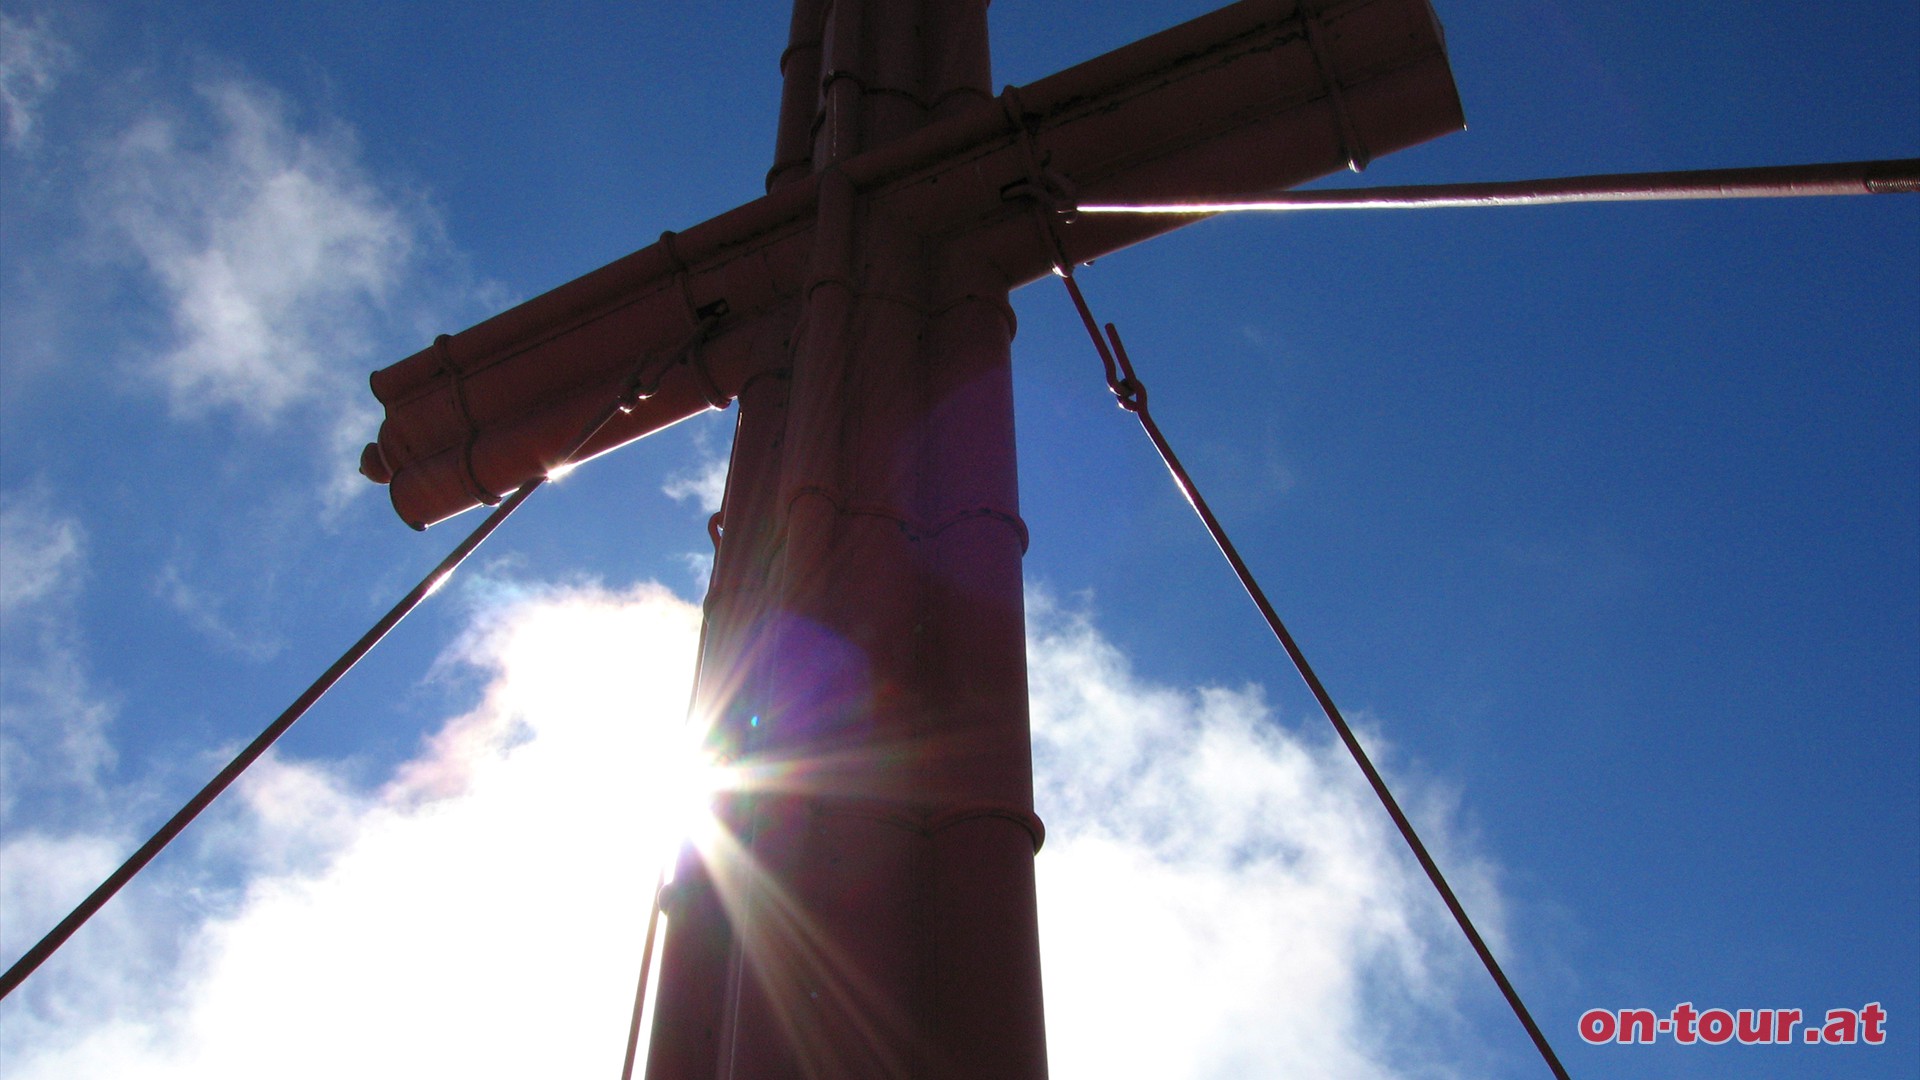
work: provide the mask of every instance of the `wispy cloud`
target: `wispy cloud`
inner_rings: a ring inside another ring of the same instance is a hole
[[[678,502],[693,501],[705,514],[717,513],[723,506],[730,461],[727,452],[713,449],[708,426],[696,431],[695,442],[700,459],[693,466],[671,473],[662,487],[662,492]],[[710,579],[714,562],[712,549],[683,553],[680,557],[687,567],[695,591],[704,591]]]
[[[43,100],[52,93],[60,77],[74,61],[72,50],[51,31],[43,14],[28,23],[0,11],[0,114],[4,118],[6,144],[18,151],[31,151],[37,140],[38,110]]]
[[[83,558],[84,537],[77,521],[50,511],[44,491],[5,492],[4,504],[0,504],[0,609],[14,615],[35,604],[67,591],[76,581]]]
[[[692,500],[706,513],[718,512],[723,502],[729,462],[726,455],[708,453],[697,466],[673,473],[662,487],[664,493],[679,502]]]
[[[112,869],[126,844],[105,813],[106,777],[115,756],[108,736],[115,709],[99,697],[82,656],[75,606],[87,573],[87,535],[76,520],[60,510],[45,484],[0,492],[0,672],[0,821],[8,828],[0,849],[0,952],[9,963]],[[40,1005],[34,1013],[12,1012],[1,1027],[0,1060],[13,1040],[32,1040],[50,1016],[112,1008],[115,986],[153,976],[151,950],[125,951],[128,943],[144,944],[142,901],[136,900],[102,916],[100,927],[71,950],[69,974],[60,987],[33,990]]]
[[[257,662],[270,659],[282,649],[283,642],[262,634],[237,628],[225,613],[220,596],[187,582],[179,563],[170,563],[163,567],[154,586],[156,594],[184,620],[186,625],[226,652]]]
[[[159,88],[150,102],[93,147],[80,201],[99,254],[130,271],[133,293],[152,300],[159,317],[147,332],[122,345],[141,384],[164,395],[176,420],[237,417],[250,424],[249,438],[330,463],[316,492],[324,522],[375,489],[357,474],[358,450],[377,429],[379,413],[365,387],[365,372],[399,358],[440,329],[455,327],[488,289],[474,286],[427,199],[369,173],[350,125],[303,109],[261,83],[228,76],[202,78],[186,93]],[[151,77],[126,76],[143,87]]]
[[[352,132],[337,125],[302,131],[278,96],[257,84],[228,80],[201,85],[189,107],[151,113],[131,125],[111,146],[101,177],[104,215],[159,288],[166,302],[174,343],[155,356],[150,372],[166,387],[175,410],[185,417],[228,408],[262,424],[359,374],[369,353],[369,329],[379,325],[422,235],[432,227],[424,212],[380,189],[362,172]]]
[[[45,487],[36,485],[0,493],[0,662],[7,674],[0,686],[0,818],[9,817],[20,799],[52,794],[89,804],[97,793],[97,775],[114,761],[107,729],[115,710],[95,692],[83,655],[73,605],[85,575],[86,534],[76,519],[59,511]]]

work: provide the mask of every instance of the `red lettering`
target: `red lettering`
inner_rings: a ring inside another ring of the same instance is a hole
[[[1863,1025],[1862,1037],[1864,1042],[1874,1045],[1883,1044],[1885,1037],[1884,1024],[1886,1013],[1879,1002],[1873,1002],[1866,1005],[1860,1013]]]
[[[1682,1044],[1690,1044],[1695,1041],[1696,1035],[1694,1026],[1697,1015],[1688,1001],[1675,1006],[1670,1015],[1674,1030],[1675,1040]]]
[[[1839,1008],[1827,1010],[1823,1017],[1809,1022],[1801,1009],[1783,1008],[1695,1009],[1692,1002],[1678,1003],[1664,1018],[1648,1008],[1590,1009],[1580,1015],[1576,1027],[1586,1044],[1652,1044],[1669,1031],[1677,1043],[1721,1045],[1736,1039],[1743,1045],[1794,1043],[1796,1030],[1807,1045],[1885,1044],[1887,1012],[1881,1002],[1875,1001],[1856,1009]]]
[[[1622,1043],[1651,1043],[1655,1041],[1656,1015],[1649,1009],[1627,1009],[1620,1011],[1618,1041]]]
[[[1738,1024],[1737,1038],[1741,1044],[1756,1044],[1772,1042],[1774,1010],[1740,1009],[1737,1014]]]
[[[1735,1027],[1733,1015],[1724,1009],[1711,1009],[1699,1014],[1699,1034],[1701,1039],[1710,1044],[1717,1045],[1725,1043],[1733,1037]]]
[[[1583,1040],[1591,1044],[1599,1044],[1611,1041],[1614,1037],[1616,1030],[1615,1016],[1606,1009],[1592,1009],[1582,1014],[1578,1022],[1579,1031]]]

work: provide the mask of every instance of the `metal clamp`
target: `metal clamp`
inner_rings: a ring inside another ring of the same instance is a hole
[[[1003,91],[999,99],[1005,115],[1015,131],[1026,169],[1026,177],[1002,189],[1002,198],[1009,201],[1022,198],[1029,200],[1044,241],[1047,245],[1054,272],[1063,277],[1070,276],[1073,262],[1067,255],[1064,242],[1056,226],[1074,220],[1077,192],[1066,176],[1047,168],[1036,147],[1033,130],[1017,89],[1009,85]]]
[[[1371,161],[1370,152],[1359,137],[1340,80],[1325,46],[1317,16],[1303,8],[1299,13],[1306,40],[1322,78],[1337,117],[1342,153],[1347,159],[1349,171],[1362,173]]]
[[[464,384],[464,375],[452,361],[449,335],[441,334],[436,337],[434,346],[439,363],[449,382],[451,394],[457,413],[466,430],[466,437],[462,446],[460,479],[468,494],[483,505],[494,506],[501,502],[501,496],[491,492],[480,482],[475,464],[474,452],[480,430],[472,415]]]

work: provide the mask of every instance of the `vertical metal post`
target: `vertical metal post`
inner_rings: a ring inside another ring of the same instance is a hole
[[[715,740],[759,781],[722,807],[732,840],[682,858],[666,909],[669,921],[648,1075],[653,1080],[913,1077],[1036,1080],[1046,1074],[1033,868],[1041,828],[1033,813],[1020,567],[1026,536],[1018,515],[1010,367],[1013,322],[1004,279],[944,254],[905,223],[871,213],[838,164],[990,94],[985,0],[798,0],[782,65],[785,87],[770,189],[818,174],[819,216],[809,277],[787,339],[757,345],[789,352],[786,377],[764,377],[743,391],[708,617],[701,703],[719,723]]]

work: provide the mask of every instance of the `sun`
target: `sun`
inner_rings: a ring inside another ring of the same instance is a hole
[[[653,789],[645,795],[645,814],[660,845],[661,858],[669,863],[682,844],[692,844],[703,853],[711,853],[721,826],[714,815],[716,801],[724,795],[740,790],[744,782],[744,771],[721,761],[705,743],[707,725],[696,716],[661,745],[662,758],[651,772]]]

